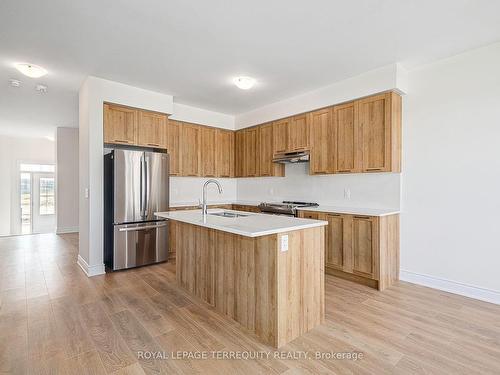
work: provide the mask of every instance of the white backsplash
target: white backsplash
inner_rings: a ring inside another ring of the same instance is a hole
[[[391,208],[400,209],[400,174],[394,173],[372,173],[323,175],[313,176],[309,175],[309,162],[300,164],[286,164],[285,177],[247,178],[237,179],[237,196],[238,200],[259,201],[275,201],[290,200],[314,202],[325,205],[352,207]],[[349,195],[344,193],[346,189],[350,190],[350,199],[345,198]]]
[[[181,203],[196,202],[202,198],[202,190],[203,184],[210,178],[188,177],[170,177],[170,203]],[[235,201],[237,198],[237,184],[236,179],[224,178],[217,178],[223,189],[223,193],[219,194],[216,185],[209,185],[207,192],[207,198],[209,202],[226,201]]]
[[[400,209],[400,174],[392,173],[374,173],[312,176],[308,174],[309,163],[303,164],[287,164],[285,173],[286,177],[268,177],[231,179],[225,178],[217,178],[223,188],[223,194],[218,194],[217,188],[213,185],[208,188],[208,202],[249,201],[274,201],[291,200],[315,202],[325,205],[352,207],[383,208]],[[171,204],[197,202],[202,196],[202,187],[207,178],[187,177],[170,177],[170,200]],[[346,198],[345,189],[350,190],[350,199]]]

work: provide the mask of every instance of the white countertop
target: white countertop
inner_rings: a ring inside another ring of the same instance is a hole
[[[250,237],[256,237],[298,230],[328,225],[328,221],[306,219],[291,217],[238,211],[217,209],[209,209],[204,223],[201,210],[172,211],[155,213],[156,216],[186,223],[205,227],[240,235]],[[209,214],[223,211],[236,212],[246,216],[231,218],[211,215]]]
[[[297,208],[298,210],[309,211],[313,211],[331,213],[336,213],[357,215],[376,216],[386,216],[400,213],[400,211],[396,209],[369,208],[357,207],[350,207],[334,206],[320,205],[316,207]]]

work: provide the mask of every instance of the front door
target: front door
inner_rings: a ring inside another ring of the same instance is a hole
[[[54,173],[32,173],[32,233],[41,233],[54,232],[56,227],[55,212],[55,180]]]

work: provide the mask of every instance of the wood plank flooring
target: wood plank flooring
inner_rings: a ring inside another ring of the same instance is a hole
[[[287,374],[500,374],[500,306],[402,282],[382,292],[326,275],[326,318],[324,324],[281,348],[280,352],[295,354],[297,358],[274,358],[275,352],[251,336],[241,332],[236,322],[221,317],[207,305],[191,297],[175,286],[175,268],[173,264],[164,264],[87,278],[76,264],[78,239],[74,234],[59,236],[49,234],[0,238],[0,374]],[[208,352],[208,359],[174,359],[146,358],[138,353],[147,351],[156,353],[187,352]],[[223,360],[211,356],[211,351],[270,353],[270,357],[247,360],[230,358]],[[362,359],[334,359],[327,357],[331,353],[362,353]],[[309,352],[309,358],[300,357],[301,352]],[[322,355],[315,359],[317,351]]]

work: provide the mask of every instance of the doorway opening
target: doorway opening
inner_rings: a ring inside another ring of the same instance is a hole
[[[44,233],[54,232],[56,225],[56,204],[55,181],[55,166],[51,164],[34,164],[22,163],[19,166],[20,196],[20,218],[21,234]]]

